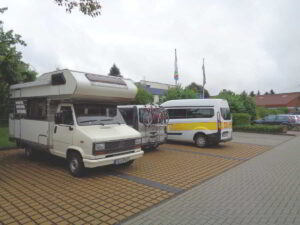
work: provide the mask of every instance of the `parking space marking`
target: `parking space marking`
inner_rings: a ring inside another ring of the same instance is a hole
[[[177,149],[164,147],[160,147],[160,150],[175,151],[182,152],[186,152],[194,154],[198,154],[202,155],[215,157],[220,158],[233,160],[244,161],[248,160],[250,158],[239,158],[226,156],[211,154],[211,153],[195,152],[197,151],[183,150]]]
[[[179,188],[170,186],[168,185],[153,181],[143,178],[135,176],[122,173],[115,171],[110,174],[121,178],[123,178],[132,181],[136,182],[137,183],[142,184],[156,188],[160,189],[164,191],[170,192],[176,194],[177,194],[184,191],[184,189]]]

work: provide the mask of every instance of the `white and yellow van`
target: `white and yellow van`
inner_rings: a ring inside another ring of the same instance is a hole
[[[164,102],[161,106],[168,110],[169,117],[169,121],[167,133],[167,139],[176,141],[193,142],[200,147],[204,147],[210,145],[217,145],[218,143],[232,140],[232,120],[229,106],[227,101],[222,99],[183,99],[181,100],[172,100]]]

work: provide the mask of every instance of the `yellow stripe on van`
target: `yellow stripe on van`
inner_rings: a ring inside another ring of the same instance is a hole
[[[203,122],[199,123],[179,123],[169,124],[168,127],[168,131],[175,131],[192,130],[217,130],[217,123],[215,122]]]
[[[179,123],[169,124],[168,127],[168,131],[175,131],[194,130],[217,130],[218,128],[217,122],[202,122],[198,123]],[[232,122],[225,122],[221,123],[221,129],[230,128],[232,128]]]

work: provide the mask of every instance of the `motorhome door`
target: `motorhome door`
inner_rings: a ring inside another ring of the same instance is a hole
[[[59,118],[55,119],[55,123],[53,135],[53,148],[54,154],[59,155],[65,158],[68,147],[72,145],[73,141],[74,125],[74,119],[72,107],[71,105],[60,105],[59,109],[57,114]]]

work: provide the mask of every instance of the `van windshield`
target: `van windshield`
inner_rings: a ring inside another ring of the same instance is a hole
[[[221,108],[221,115],[224,120],[231,120],[231,116],[230,109],[228,108]]]
[[[120,124],[124,124],[124,121],[119,113],[117,113],[117,107],[113,105],[93,104],[75,104],[74,106],[75,110],[76,118],[78,125],[82,126],[95,125]]]

